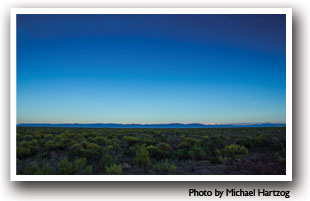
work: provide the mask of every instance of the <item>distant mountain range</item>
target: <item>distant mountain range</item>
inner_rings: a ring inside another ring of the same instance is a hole
[[[88,128],[216,128],[237,127],[284,127],[287,125],[285,124],[263,123],[259,124],[221,124],[211,125],[195,123],[185,124],[179,123],[157,124],[128,124],[108,123],[104,123],[82,124],[78,123],[66,124],[60,124],[38,123],[33,123],[31,124],[24,123],[20,124],[17,124],[18,127],[67,127]]]

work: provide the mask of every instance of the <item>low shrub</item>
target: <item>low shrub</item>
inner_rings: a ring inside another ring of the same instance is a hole
[[[254,146],[254,142],[253,138],[249,136],[246,136],[241,138],[239,137],[238,139],[237,137],[236,144],[242,145],[248,148],[253,148]]]
[[[31,135],[25,135],[24,138],[25,140],[29,141],[33,140],[33,136]]]
[[[73,174],[73,167],[72,163],[67,160],[67,158],[64,158],[60,163],[59,161],[58,168],[58,174],[63,175],[68,175]]]
[[[225,148],[221,150],[220,151],[222,156],[234,158],[239,158],[243,155],[247,155],[248,154],[248,150],[245,146],[236,144],[230,144],[232,145],[225,146]]]
[[[56,173],[54,172],[53,168],[46,164],[46,166],[45,164],[42,168],[42,174],[45,175],[52,175]]]
[[[207,154],[206,153],[203,149],[203,148],[195,144],[195,145],[192,146],[188,152],[190,158],[194,160],[201,160],[206,159]]]
[[[26,170],[22,173],[25,175],[42,175],[43,173],[38,164],[35,163],[30,165],[25,169]]]
[[[93,173],[93,166],[90,165],[85,168],[85,173],[89,175]]]
[[[136,155],[134,159],[134,163],[139,167],[146,169],[150,167],[151,166],[151,162],[148,150],[144,147],[146,146],[139,146],[137,147],[136,148]]]
[[[100,167],[105,167],[109,166],[114,163],[115,163],[115,161],[111,154],[109,152],[105,152],[104,151],[103,156],[99,161]]]
[[[161,173],[167,173],[168,169],[169,169],[170,165],[167,159],[165,160],[163,160],[159,162],[156,162],[153,166],[153,168],[156,172]]]
[[[97,160],[99,159],[101,154],[101,150],[99,145],[95,143],[91,143],[84,141],[80,142],[82,143],[77,143],[72,145],[71,148],[70,156],[73,157],[85,157],[91,160]]]
[[[95,143],[87,143],[86,147],[85,148],[86,153],[86,157],[91,160],[98,160],[100,157],[100,146]]]
[[[97,144],[102,146],[108,143],[106,142],[108,141],[106,137],[98,136],[99,137],[95,137],[94,140]]]
[[[184,141],[181,142],[178,146],[179,149],[188,149],[197,141],[191,138],[187,138],[183,137]]]
[[[221,154],[218,158],[218,161],[221,163],[226,163],[228,159],[227,158],[226,156],[221,156]]]
[[[42,136],[43,135],[39,133],[35,133],[34,135],[33,133],[33,137],[37,139],[40,139]]]
[[[162,142],[160,143],[158,143],[157,146],[156,146],[159,152],[162,157],[167,157],[171,154],[172,148],[168,143]]]
[[[22,145],[19,147],[27,148],[31,150],[32,156],[35,152],[39,151],[40,147],[39,148],[38,140],[34,139],[30,141],[22,141],[20,145]]]
[[[203,144],[207,144],[209,141],[209,136],[202,136],[201,140]]]
[[[128,146],[132,146],[138,144],[140,140],[139,139],[139,138],[131,136],[125,136],[122,138],[123,140]]]
[[[74,143],[71,147],[71,149],[70,156],[73,157],[86,157],[86,151],[84,147],[81,145],[83,144],[77,143],[75,145]]]
[[[155,163],[153,166],[153,170],[157,173],[162,174],[175,174],[177,171],[176,166],[174,164],[170,164],[168,160],[169,159],[165,159]]]
[[[18,147],[17,148],[17,157],[20,158],[25,158],[31,156],[31,150],[30,148]]]
[[[210,142],[209,145],[213,151],[217,149],[220,149],[224,147],[226,143],[227,139],[228,140],[225,136],[221,135],[215,135],[217,136],[213,136],[210,138]]]
[[[258,135],[254,138],[254,146],[257,147],[263,147],[268,146],[268,143],[266,135],[262,134]]]
[[[110,152],[117,151],[120,147],[121,146],[117,143],[115,143],[108,145],[105,149],[105,151]]]
[[[73,172],[76,174],[78,174],[83,173],[81,172],[85,169],[87,160],[85,159],[87,158],[79,158],[81,159],[76,159],[73,163]]]
[[[168,167],[168,172],[169,174],[173,174],[177,172],[176,166],[174,164],[170,164],[169,169]]]
[[[150,145],[146,147],[146,148],[149,153],[151,157],[157,157],[159,155],[159,151],[157,147],[158,146]]]
[[[44,146],[47,151],[49,151],[56,150],[55,143],[53,140],[50,140],[46,141],[46,142]]]
[[[121,165],[112,164],[112,165],[106,168],[106,174],[111,175],[118,175],[122,174],[122,169]]]

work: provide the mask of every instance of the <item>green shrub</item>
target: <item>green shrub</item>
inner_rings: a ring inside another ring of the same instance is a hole
[[[257,147],[264,147],[268,145],[267,143],[267,139],[266,135],[262,134],[259,135],[254,138],[254,146]]]
[[[168,172],[169,174],[173,174],[177,172],[176,166],[174,164],[170,164],[169,169],[168,167]]]
[[[166,160],[161,160],[160,162],[156,162],[153,166],[153,168],[157,173],[162,174],[167,174],[167,173],[171,174],[175,174],[177,172],[176,167],[174,164],[170,164],[168,160],[169,159],[164,159]]]
[[[227,157],[225,156],[221,156],[221,154],[218,158],[219,162],[222,163],[226,163],[227,161]]]
[[[166,142],[168,138],[168,136],[163,134],[162,135],[159,131],[153,134],[153,138],[159,140],[161,142]]]
[[[256,147],[256,148],[268,146],[268,143],[267,136],[263,134],[260,134],[253,138],[249,136],[248,136],[241,138],[239,137],[236,141],[237,144],[242,145],[248,148],[251,148]]]
[[[42,168],[42,174],[45,175],[53,175],[54,173],[54,172],[53,168],[47,165],[44,165]]]
[[[66,136],[62,134],[60,135],[56,135],[55,138],[54,145],[56,150],[62,150],[66,148],[66,144],[68,140]]]
[[[33,136],[34,138],[39,139],[42,137],[42,134],[39,133],[35,133]]]
[[[29,141],[33,140],[33,136],[31,135],[25,135],[24,138],[25,140]]]
[[[34,139],[30,141],[23,141],[21,142],[21,146],[26,148],[30,148],[32,151],[35,150],[39,149],[39,147],[38,140]]]
[[[275,152],[275,155],[276,161],[281,162],[285,162],[286,160],[286,159],[285,155],[282,154],[278,152]]]
[[[221,150],[221,155],[224,156],[234,158],[238,158],[242,156],[240,155],[247,155],[248,153],[248,152],[247,148],[242,145],[232,144],[231,145],[225,146],[225,148]]]
[[[86,160],[87,162],[86,158],[79,158],[81,159],[76,159],[73,163],[73,171],[75,174],[79,174],[85,169],[86,165]]]
[[[24,135],[23,135],[18,132],[17,131],[16,136],[17,142],[24,140]]]
[[[167,173],[168,169],[169,169],[170,165],[167,159],[165,160],[163,160],[159,162],[156,162],[153,166],[153,168],[156,172],[161,173]]]
[[[95,138],[96,137],[88,137],[87,140],[87,142],[96,143]]]
[[[209,144],[212,149],[214,150],[223,148],[225,146],[227,138],[225,136],[221,135],[216,135],[218,136],[212,136],[210,139],[210,144]]]
[[[86,146],[85,150],[86,152],[86,157],[92,160],[97,160],[99,159],[101,154],[100,151],[100,146],[94,143],[87,143]]]
[[[91,160],[98,160],[100,157],[101,153],[100,146],[95,143],[91,143],[84,141],[80,142],[82,143],[77,143],[72,145],[71,148],[70,156],[73,157],[85,157]]]
[[[115,163],[115,161],[111,155],[110,153],[106,152],[104,152],[103,156],[99,161],[102,166],[102,167],[106,167],[111,165],[111,164]]]
[[[43,173],[39,166],[37,165],[39,164],[34,163],[36,164],[32,164],[27,167],[23,173],[25,175],[42,175]]]
[[[250,148],[254,147],[254,142],[253,138],[249,136],[244,136],[246,137],[239,138],[241,137],[237,138],[236,143],[240,145],[242,145],[248,148]]]
[[[77,143],[75,145],[74,143],[71,147],[71,149],[70,156],[73,157],[86,157],[86,151],[84,147],[81,145],[83,144]]]
[[[86,167],[85,170],[86,174],[91,175],[93,172],[93,166],[90,165]]]
[[[170,155],[172,150],[172,148],[168,143],[162,142],[157,144],[157,148],[162,157],[166,157]]]
[[[88,133],[88,136],[91,137],[96,137],[97,135],[98,134],[94,131],[92,131]]]
[[[56,150],[55,142],[53,140],[50,140],[46,141],[45,145],[45,149],[48,151]]]
[[[201,140],[203,144],[207,144],[209,140],[209,136],[202,136]]]
[[[34,139],[30,141],[22,141],[20,144],[20,146],[18,146],[17,151],[17,156],[20,157],[27,157],[35,155],[40,149],[40,147],[38,143],[38,140]]]
[[[105,168],[107,163],[104,159],[105,158],[101,158],[98,163],[99,168],[104,169]]]
[[[108,145],[105,149],[105,151],[111,153],[111,152],[119,150],[120,146],[119,143],[115,143]]]
[[[75,135],[76,134],[68,130],[66,130],[63,134],[64,137],[68,140],[68,139],[72,139]]]
[[[67,160],[67,158],[64,158],[58,165],[58,174],[64,175],[68,175],[73,174],[73,167],[72,163]]]
[[[136,137],[137,137],[137,134],[135,133],[130,133],[128,134],[127,135],[127,136]]]
[[[145,169],[150,167],[151,166],[151,162],[148,150],[144,147],[146,146],[138,146],[136,149],[136,155],[134,159],[134,162],[137,166]]]
[[[188,149],[197,141],[191,138],[186,138],[182,137],[184,138],[184,142],[183,140],[178,146],[179,149]]]
[[[125,136],[122,138],[125,143],[127,143],[128,146],[132,146],[138,144],[139,142],[139,138],[131,136]]]
[[[192,146],[188,152],[189,155],[191,159],[196,160],[201,160],[206,159],[206,153],[203,149],[203,148],[195,144],[195,145]]]
[[[159,151],[157,147],[153,145],[150,145],[146,147],[146,148],[149,153],[151,157],[154,157],[159,155]]]
[[[141,144],[153,145],[158,143],[159,141],[158,139],[148,136],[150,135],[143,134],[141,140]]]
[[[17,148],[17,157],[19,158],[23,158],[31,156],[31,150],[30,148],[18,147]]]
[[[106,168],[106,174],[111,175],[118,175],[122,174],[122,169],[121,165],[112,164],[112,165]]]
[[[42,138],[49,139],[47,138],[52,138],[54,136],[51,134],[46,134],[42,136],[44,137]]]
[[[97,136],[99,137],[95,137],[94,140],[97,144],[102,146],[108,143],[106,142],[108,141],[106,137]]]

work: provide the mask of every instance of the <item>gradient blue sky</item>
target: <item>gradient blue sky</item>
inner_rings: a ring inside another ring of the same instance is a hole
[[[285,15],[111,15],[40,15],[18,14],[17,19],[17,123],[170,123],[174,122],[185,123],[243,123],[247,122],[256,123],[268,122],[275,123],[285,123],[286,76]]]

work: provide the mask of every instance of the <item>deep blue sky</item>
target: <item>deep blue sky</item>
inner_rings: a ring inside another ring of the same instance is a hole
[[[169,123],[173,122],[186,123],[245,123],[278,122],[285,123],[286,72],[285,41],[285,15],[24,15],[18,14],[17,19],[17,123]]]

